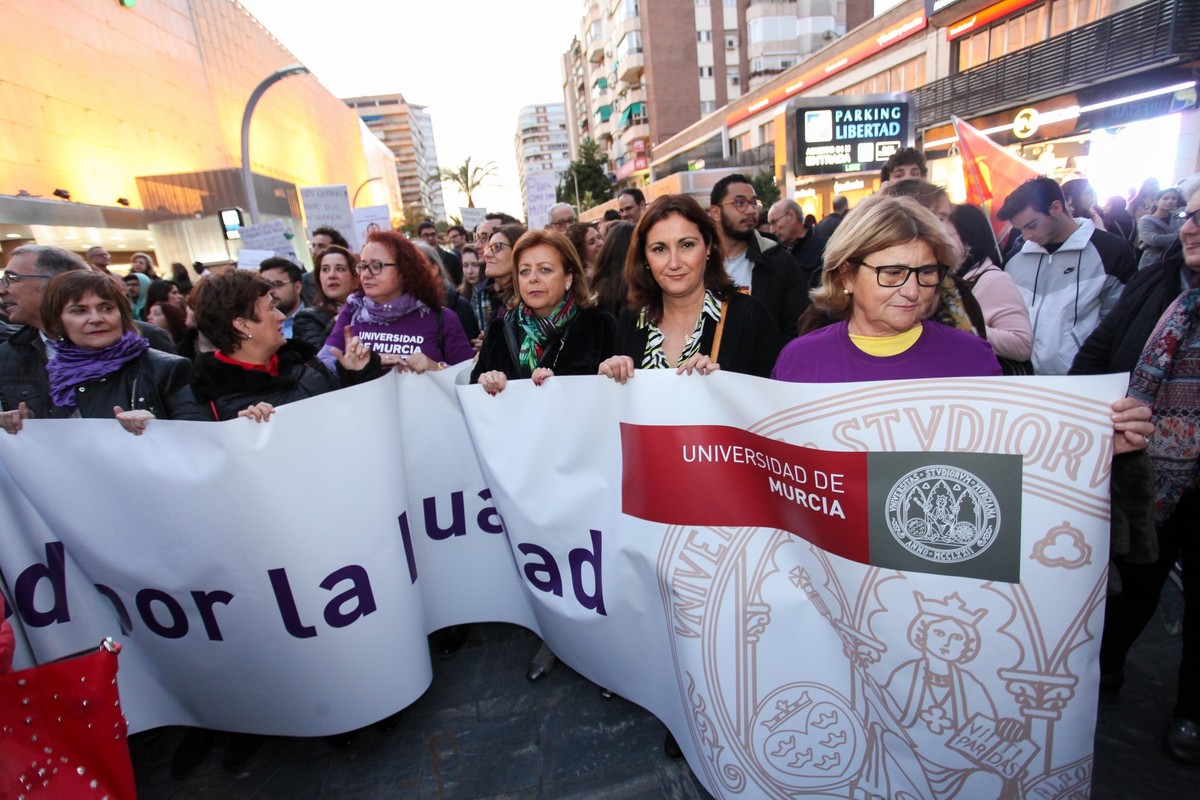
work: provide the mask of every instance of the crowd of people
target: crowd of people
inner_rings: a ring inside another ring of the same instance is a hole
[[[1148,181],[1131,199],[1112,198],[1101,208],[1088,182],[1034,178],[1013,191],[996,210],[1010,231],[998,242],[988,215],[976,206],[952,203],[945,190],[929,182],[923,155],[909,147],[892,155],[881,191],[851,207],[842,197],[819,223],[788,198],[762,209],[751,180],[736,173],[717,181],[705,206],[689,195],[648,198],[637,188],[621,191],[614,211],[598,222],[580,222],[570,204],[557,204],[543,229],[530,230],[508,214],[492,213],[472,233],[454,224],[442,244],[436,224],[421,223],[415,240],[393,230],[375,230],[356,254],[337,230],[322,227],[312,234],[313,274],[285,258],[268,258],[256,269],[210,269],[193,281],[180,263],[164,281],[149,254],[135,253],[127,275],[117,278],[102,247],[80,256],[55,247],[26,245],[11,251],[0,284],[0,427],[16,435],[28,418],[112,418],[138,436],[156,419],[268,421],[278,406],[401,370],[421,374],[473,359],[470,381],[494,396],[519,379],[541,385],[559,375],[600,375],[624,384],[645,368],[705,376],[721,370],[792,382],[836,382],[970,376],[1130,373],[1130,396],[1113,404],[1114,478],[1141,488],[1114,494],[1126,517],[1153,520],[1113,547],[1116,592],[1108,604],[1101,655],[1103,689],[1120,690],[1126,653],[1153,613],[1160,590],[1175,564],[1195,551],[1200,397],[1200,177],[1163,189]],[[1200,764],[1200,664],[1195,579],[1184,569],[1187,603],[1177,708],[1164,736],[1167,751],[1180,762]],[[543,647],[527,673],[535,681],[554,667],[553,654]],[[444,631],[437,647],[447,657],[462,647],[464,631]]]

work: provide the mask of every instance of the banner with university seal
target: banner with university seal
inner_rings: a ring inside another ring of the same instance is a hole
[[[705,786],[717,797],[1052,798],[1089,790],[1095,718],[1098,642],[1106,584],[1111,433],[1109,402],[1124,395],[1124,378],[975,378],[793,386],[729,373],[702,377],[641,370],[626,386],[587,378],[554,378],[540,388],[516,381],[495,399],[464,388],[460,395],[489,486],[514,537],[514,554],[532,587],[544,638],[573,669],[651,710],[670,727]]]
[[[625,387],[597,377],[512,382],[498,398],[466,385],[463,367],[433,375],[400,375],[282,407],[269,423],[153,423],[144,437],[131,437],[110,420],[29,421],[24,432],[0,441],[0,573],[33,650],[42,661],[92,647],[98,634],[116,632],[124,647],[120,684],[133,730],[175,723],[270,734],[321,735],[364,725],[416,700],[431,680],[425,633],[461,621],[508,621],[538,630],[559,656],[582,674],[653,711],[673,730],[698,775],[717,797],[862,796],[948,798],[1064,796],[1089,785],[1107,542],[1110,402],[1124,393],[1123,377],[971,379],[801,386],[721,373],[705,377],[641,372]]]

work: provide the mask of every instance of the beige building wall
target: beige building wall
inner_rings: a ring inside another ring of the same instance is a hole
[[[298,61],[234,0],[153,0],[126,9],[113,0],[0,0],[0,193],[50,195],[57,187],[70,191],[72,201],[110,206],[121,196],[140,206],[135,177],[240,167],[240,126],[245,103],[257,83],[275,70]],[[301,186],[344,183],[353,188],[368,177],[357,116],[310,75],[289,77],[271,88],[258,104],[251,128],[251,161],[254,172]]]

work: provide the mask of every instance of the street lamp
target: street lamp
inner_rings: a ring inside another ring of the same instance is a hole
[[[242,177],[252,224],[259,224],[259,212],[254,188],[249,151],[249,136],[251,119],[255,108],[262,95],[275,83],[289,76],[308,73],[309,69],[302,65],[294,65],[277,70],[259,83],[250,96],[245,107],[242,123],[241,136]]]
[[[352,199],[351,204],[352,208],[356,205],[359,194],[370,182],[382,180],[382,177],[371,177],[362,182],[357,188]]]

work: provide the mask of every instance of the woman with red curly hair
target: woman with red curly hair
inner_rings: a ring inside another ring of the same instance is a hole
[[[348,330],[381,359],[382,366],[422,373],[428,370],[437,370],[473,357],[474,351],[456,314],[445,308],[443,290],[412,243],[394,230],[378,230],[370,233],[357,268],[361,288],[348,297],[320,354],[322,361],[329,365],[335,360],[334,349],[343,350]]]

